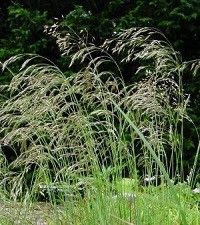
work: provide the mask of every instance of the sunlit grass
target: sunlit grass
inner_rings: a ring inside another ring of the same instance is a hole
[[[192,224],[197,225],[199,221],[199,200],[197,194],[192,193],[190,186],[195,180],[197,159],[194,162],[193,171],[189,176],[187,184],[174,186],[174,182],[185,182],[186,176],[183,172],[182,156],[183,146],[183,121],[188,118],[186,109],[188,100],[184,95],[181,79],[182,73],[186,65],[168,42],[153,40],[154,34],[158,35],[159,31],[143,28],[138,30],[130,29],[119,34],[99,47],[86,43],[82,43],[82,48],[77,47],[78,51],[72,56],[72,63],[80,59],[87,65],[79,72],[67,77],[53,64],[47,63],[33,64],[34,60],[43,60],[36,56],[29,55],[18,74],[14,75],[9,86],[1,87],[2,93],[7,96],[0,109],[1,139],[1,169],[0,174],[3,196],[7,195],[11,202],[2,202],[2,206],[7,204],[10,209],[13,200],[21,203],[8,216],[6,210],[2,210],[0,221],[4,224],[15,223],[16,217],[25,224],[42,219],[48,224],[103,224],[139,224],[143,225],[148,224]],[[144,78],[131,85],[126,85],[122,78],[120,69],[111,55],[122,54],[122,61],[139,61],[141,65],[136,73]],[[20,55],[14,57],[3,63],[3,69],[9,68],[9,64],[24,56]],[[47,201],[46,206],[34,211],[34,207],[28,208],[34,204],[37,208],[39,200]],[[117,66],[113,71],[102,71],[102,65]],[[153,187],[151,182],[144,183],[145,176],[155,178]],[[68,43],[69,49],[64,49],[64,53],[71,53],[70,45],[75,43]],[[42,218],[33,218],[38,212],[43,214]],[[9,150],[15,158],[9,159]],[[20,210],[24,215],[18,214],[16,210]],[[101,56],[95,58],[96,52]]]
[[[20,224],[36,224],[36,221],[42,221],[47,223],[45,224],[81,224],[85,225],[102,224],[102,225],[109,224],[143,224],[162,225],[181,224],[179,208],[177,207],[177,203],[173,196],[171,187],[156,187],[152,186],[150,187],[141,189],[137,191],[128,189],[129,193],[134,193],[134,198],[129,198],[124,194],[128,192],[119,192],[113,193],[109,191],[100,192],[98,189],[95,193],[91,193],[84,198],[77,198],[76,200],[66,199],[57,205],[46,203],[32,203],[31,205],[15,203],[10,202],[4,203],[4,209],[1,203],[1,216],[0,218],[1,224],[13,224],[17,219]],[[182,208],[186,216],[187,224],[198,225],[200,221],[199,205],[199,196],[193,194],[189,186],[181,184],[174,187],[181,201]],[[122,181],[123,191],[126,191],[126,182],[132,182],[127,180]]]

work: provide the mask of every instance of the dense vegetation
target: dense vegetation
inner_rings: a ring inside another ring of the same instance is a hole
[[[142,1],[121,0],[111,1],[58,1],[19,1],[3,1],[0,6],[2,22],[0,26],[2,33],[0,55],[2,71],[0,91],[1,97],[0,116],[1,159],[0,175],[1,183],[0,199],[9,199],[27,202],[46,201],[61,204],[54,212],[61,215],[50,219],[53,224],[97,224],[133,224],[198,224],[200,220],[198,191],[199,183],[200,148],[198,135],[199,127],[199,60],[195,60],[199,53],[199,29],[200,1],[150,1],[146,3]],[[14,219],[8,220],[3,212],[0,218],[6,224],[12,224]],[[64,204],[64,210],[59,207]],[[153,213],[153,219],[149,220]]]
[[[59,18],[58,22],[63,28],[63,30],[70,29],[77,33],[87,29],[90,41],[95,37],[95,44],[99,45],[107,38],[111,37],[114,32],[133,27],[156,27],[164,33],[175,48],[176,51],[180,51],[184,61],[192,60],[198,58],[200,53],[200,36],[199,24],[200,16],[200,2],[197,0],[192,0],[168,1],[164,0],[160,1],[154,0],[146,2],[139,0],[135,1],[129,0],[118,0],[110,1],[106,0],[98,1],[37,1],[33,0],[25,1],[21,0],[9,1],[5,0],[1,2],[0,9],[1,13],[0,20],[0,31],[1,35],[0,44],[0,61],[3,61],[16,54],[29,53],[37,53],[52,60],[64,71],[68,71],[69,59],[61,57],[54,39],[43,32],[44,26],[55,22],[54,18]],[[190,103],[188,107],[188,112],[199,131],[199,110],[200,106],[199,97],[199,72],[193,76],[189,69],[183,75],[183,82],[185,93],[190,94]],[[198,140],[195,127],[190,124],[185,124],[185,140],[184,145],[185,163],[188,170],[189,166],[188,163],[192,162],[196,146],[198,145]],[[121,68],[125,81],[131,83],[138,79],[138,76],[134,75],[138,65],[129,62],[121,64]],[[0,78],[3,83],[10,79],[10,76],[6,74]],[[70,70],[76,70],[77,65]]]

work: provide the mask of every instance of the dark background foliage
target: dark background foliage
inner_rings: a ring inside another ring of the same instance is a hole
[[[53,24],[55,17],[59,19],[63,27],[68,27],[78,33],[82,30],[86,29],[90,35],[94,37],[97,44],[101,43],[107,38],[112,36],[113,32],[132,27],[154,27],[159,29],[165,34],[176,50],[180,52],[184,61],[199,58],[200,52],[200,0],[148,0],[88,0],[84,1],[78,0],[8,0],[0,0],[0,61],[3,61],[14,55],[21,53],[37,53],[50,59],[56,63],[62,70],[67,71],[69,60],[66,58],[61,58],[59,50],[54,39],[43,32],[44,25]],[[188,112],[196,125],[200,132],[200,93],[199,89],[200,83],[200,74],[193,75],[189,69],[183,76],[183,83],[186,93],[190,94],[190,102]],[[185,162],[186,169],[194,158],[198,141],[195,129],[190,123],[185,123],[185,130],[184,154]],[[134,65],[130,64],[121,66],[126,82],[134,82],[133,76],[135,70]],[[0,78],[1,83],[9,82],[10,78],[6,72]]]

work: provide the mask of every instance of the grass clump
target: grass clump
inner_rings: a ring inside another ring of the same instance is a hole
[[[82,70],[67,77],[54,65],[38,57],[29,55],[18,74],[14,75],[10,85],[1,87],[2,93],[8,97],[3,101],[0,109],[1,137],[1,184],[7,191],[12,199],[27,201],[49,200],[52,204],[59,203],[53,211],[57,215],[47,219],[53,224],[198,224],[199,220],[198,201],[192,201],[193,195],[190,188],[186,193],[190,193],[192,204],[188,203],[187,194],[181,192],[185,186],[179,189],[173,182],[185,181],[187,174],[184,174],[182,159],[183,152],[183,130],[184,120],[189,119],[186,112],[188,99],[184,96],[181,79],[183,71],[186,65],[168,42],[155,39],[156,36],[161,35],[158,31],[147,28],[126,30],[118,34],[112,39],[106,41],[99,47],[83,42],[76,42],[77,38],[70,38],[69,34],[63,40],[56,28],[53,32],[54,36],[58,38],[58,44],[68,47],[62,49],[66,55],[76,48],[77,52],[72,56],[72,64],[81,59],[85,66]],[[121,62],[137,61],[140,65],[136,73],[142,79],[130,85],[125,84],[120,68],[114,59],[115,54],[122,58]],[[160,187],[153,188],[150,181],[144,189],[140,182],[146,178],[154,178],[155,185]],[[189,176],[190,186],[195,184],[196,160],[192,172]],[[22,56],[11,58],[3,64],[3,69],[8,68],[9,64]],[[35,59],[43,62],[34,64]],[[125,180],[125,176],[130,178]]]

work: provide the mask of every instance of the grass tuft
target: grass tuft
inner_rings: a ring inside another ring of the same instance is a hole
[[[183,183],[188,174],[184,174],[182,157],[183,151],[183,132],[184,120],[188,118],[186,109],[188,101],[184,94],[182,86],[182,74],[187,64],[181,61],[181,57],[162,34],[158,30],[147,28],[125,30],[111,39],[104,42],[100,47],[83,41],[76,43],[78,36],[59,39],[59,33],[55,29],[53,35],[58,38],[58,42],[65,54],[71,54],[76,49],[72,57],[71,65],[79,60],[85,65],[82,70],[67,77],[52,63],[38,56],[28,55],[18,74],[13,74],[13,78],[8,86],[0,88],[1,94],[7,96],[0,106],[1,167],[0,176],[2,189],[7,192],[11,199],[18,200],[28,203],[41,200],[50,202],[53,214],[44,218],[51,224],[159,224],[196,224],[200,221],[198,205],[198,201],[188,185],[174,185],[174,181]],[[136,74],[142,79],[130,85],[126,84],[122,77],[123,73],[114,59],[116,55],[121,58],[121,63],[128,62],[140,62]],[[9,68],[9,64],[25,56],[20,55],[11,58],[2,64],[3,69]],[[199,153],[198,149],[193,168],[191,180],[195,181],[195,172]],[[165,41],[156,40],[159,34]],[[102,68],[112,68],[107,71]],[[34,60],[41,63],[34,64]],[[4,221],[5,215],[0,220]]]

